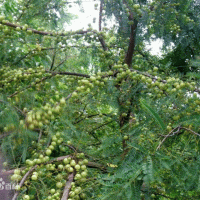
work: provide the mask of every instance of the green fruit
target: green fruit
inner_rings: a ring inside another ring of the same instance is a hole
[[[70,163],[70,164],[72,167],[76,165],[75,159],[74,161],[73,159]]]
[[[19,191],[21,189],[20,185],[16,185],[15,188],[16,191]]]
[[[16,30],[19,31],[22,29],[20,27],[16,27]]]
[[[4,20],[5,18],[5,16],[0,16],[0,21]]]
[[[83,162],[83,164],[87,165],[88,164],[88,160],[86,159],[84,159]]]
[[[128,140],[129,137],[126,135],[124,136],[124,140]]]
[[[64,164],[68,164],[70,161],[66,158],[63,160]]]
[[[86,177],[87,176],[87,172],[85,171],[84,170],[81,174],[82,177]]]
[[[14,174],[20,175],[20,170],[19,169],[15,169],[14,172]]]
[[[27,32],[28,34],[32,34],[32,30],[28,29]]]
[[[56,185],[57,188],[62,188],[63,186],[62,182],[57,182]]]
[[[29,195],[24,195],[23,198],[25,200],[30,200],[30,199]]]
[[[58,164],[58,169],[62,170],[64,167],[64,166],[60,164],[59,166]]]
[[[77,92],[73,92],[72,95],[72,97],[77,97],[78,96]]]
[[[85,170],[86,168],[85,164],[84,166],[83,164],[81,167],[81,170]]]
[[[66,103],[64,96],[61,100],[60,98],[60,104],[63,105]]]
[[[74,170],[72,167],[69,167],[68,170],[71,174]]]
[[[80,196],[82,199],[86,199],[86,197],[87,197],[85,193],[81,193]]]
[[[36,175],[32,175],[31,178],[32,180],[36,181],[38,178],[38,176]]]
[[[78,165],[75,165],[75,168],[77,171],[80,170],[81,166],[80,168],[80,165],[76,164]]]
[[[122,113],[122,117],[126,117],[128,115],[126,113]]]
[[[51,189],[50,192],[52,194],[53,194],[57,191],[55,189]]]
[[[5,167],[9,164],[7,162],[3,162],[3,166]]]

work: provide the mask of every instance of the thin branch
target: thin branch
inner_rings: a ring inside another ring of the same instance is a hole
[[[82,117],[83,114],[88,104],[85,104],[83,109],[80,115],[76,118],[75,117],[75,121],[79,119],[78,118]],[[74,123],[75,123],[75,122],[74,121]]]
[[[74,122],[73,124],[77,124],[84,120],[88,118],[90,118],[100,115],[98,114],[93,114],[95,115],[90,115],[86,117]]]
[[[103,171],[107,171],[106,167],[103,165],[98,163],[92,162],[88,162],[87,166],[91,168],[97,168]]]
[[[63,33],[58,34],[50,32],[44,31],[39,31],[34,29],[28,28],[27,29],[27,30],[31,30],[32,32],[33,33],[41,35],[57,36],[67,36],[70,34],[68,33],[73,34],[78,34],[83,35],[89,32],[94,32],[95,34],[95,31],[85,30],[87,31],[81,30],[75,32]],[[20,27],[22,30],[23,26],[22,26],[8,22],[4,23],[0,22],[0,24],[1,24],[14,28]]]
[[[108,51],[108,48],[103,38],[103,36],[99,35],[99,40],[104,51]]]
[[[68,198],[71,187],[71,183],[72,183],[74,178],[74,174],[73,173],[68,176],[68,180],[65,186],[62,198],[60,199],[63,200],[67,200]]]
[[[77,152],[76,148],[74,146],[70,145],[67,144],[66,146],[73,150],[75,152]]]
[[[54,49],[54,51],[52,61],[50,68],[50,71],[53,69],[55,61],[56,53],[56,49]]]
[[[200,134],[199,134],[188,128],[184,127],[180,127],[180,129],[183,129],[188,131],[200,137]]]
[[[165,137],[159,145],[156,150],[159,150],[161,146],[167,138],[175,135],[176,134],[180,133],[180,130],[183,129],[188,131],[194,134],[195,135],[199,136],[200,138],[200,134],[188,128],[184,127],[181,127],[179,126],[175,128],[167,135]]]
[[[68,56],[66,56],[66,58],[57,65],[53,70],[54,71],[58,68],[63,64],[65,63],[63,62],[66,62],[68,58]]]
[[[90,75],[80,73],[70,72],[58,72],[52,71],[54,72],[48,71],[45,72],[50,73],[54,76],[58,74],[61,75],[67,75],[78,76],[83,77],[90,78]]]
[[[35,50],[32,50],[30,51],[26,54],[13,63],[12,65],[16,65],[17,64],[24,59],[30,54],[33,53],[31,52]]]
[[[165,140],[167,139],[169,136],[174,136],[176,134],[180,132],[180,129],[181,127],[179,126],[173,129],[172,131],[170,131],[170,133],[168,135],[165,136],[165,138],[161,142],[157,148],[156,151],[160,149],[161,145],[164,143]],[[176,131],[175,131],[176,130]],[[175,132],[174,131],[175,131]]]
[[[99,141],[98,137],[93,133],[95,130],[99,129],[108,124],[113,122],[114,121],[110,121],[108,122],[107,122],[99,126],[92,130],[93,131],[88,132],[88,134],[93,136],[95,139]]]
[[[38,142],[39,142],[42,136],[42,130],[40,129],[39,137],[38,138]]]

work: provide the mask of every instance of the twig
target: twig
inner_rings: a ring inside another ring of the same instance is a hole
[[[92,162],[88,162],[87,166],[91,168],[97,168],[103,171],[107,171],[106,167],[103,165],[98,163]]]
[[[183,129],[188,131],[200,137],[200,134],[199,134],[188,128],[184,127],[180,127],[180,129]]]
[[[88,104],[85,104],[83,109],[80,115],[76,118],[75,117],[75,121],[79,119],[78,118],[82,117],[83,114]],[[76,124],[76,122],[73,123]]]
[[[68,176],[68,180],[65,186],[62,198],[60,199],[63,200],[67,200],[68,198],[71,187],[71,183],[72,183],[74,178],[74,174],[73,173]]]
[[[66,146],[73,150],[75,152],[77,152],[76,148],[74,146],[70,145],[67,144]]]
[[[91,115],[86,117],[74,122],[73,124],[75,124],[79,123],[84,120],[88,118],[90,118],[100,115],[98,114],[93,114],[95,115]]]
[[[54,71],[58,68],[66,61],[67,61],[68,57],[66,57],[63,61],[58,64],[53,70]]]
[[[56,49],[54,49],[54,51],[52,61],[50,68],[50,71],[53,69],[55,61],[56,53]]]
[[[98,138],[95,134],[93,134],[94,131],[108,124],[113,122],[114,121],[110,121],[108,122],[107,122],[103,124],[88,132],[88,134],[93,136],[96,140],[100,141]]]
[[[169,136],[174,135],[180,132],[180,128],[182,127],[179,126],[175,128],[171,131],[170,132],[169,134],[165,136],[165,137],[161,142],[157,148],[156,151],[160,149],[161,146],[164,142]],[[175,132],[173,131],[178,130]]]
[[[38,143],[40,141],[42,134],[42,130],[40,129],[39,137],[38,138]]]
[[[32,32],[33,33],[41,35],[57,36],[66,36],[69,34],[67,33],[63,33],[57,34],[50,32],[42,31],[34,30],[36,29],[27,28],[27,30],[31,30]],[[0,22],[0,24],[1,24],[14,28],[20,27],[22,30],[23,26],[22,26],[8,22],[4,23]],[[95,33],[95,31],[91,31],[87,30],[86,31],[82,30],[78,31],[71,33],[70,31],[70,34],[78,34],[83,35],[89,33],[87,32],[91,32]]]
[[[179,133],[181,129],[187,130],[188,131],[200,137],[200,134],[195,132],[195,131],[192,130],[188,128],[179,126],[175,128],[167,135],[165,137],[159,145],[156,150],[159,150],[161,146],[167,138],[173,136],[178,133]],[[178,129],[177,130],[177,131],[174,130]]]
[[[80,73],[70,72],[59,72],[51,71],[53,72],[49,71],[45,71],[48,73],[50,73],[54,76],[58,74],[59,75],[67,75],[78,76],[83,77],[90,78],[90,75]]]

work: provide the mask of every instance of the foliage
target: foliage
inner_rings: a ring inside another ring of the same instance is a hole
[[[74,17],[70,12],[71,1],[55,0],[37,0],[21,1],[13,0],[0,3],[0,52],[0,134],[1,150],[6,156],[7,169],[13,169],[11,179],[17,185],[13,199],[44,199],[48,200],[63,199],[73,200],[78,199],[131,199],[198,199],[200,195],[199,149],[200,125],[200,104],[199,73],[200,69],[199,48],[199,4],[195,1],[190,0],[184,1],[165,0],[158,1],[134,0],[101,0],[93,5],[95,9],[99,8],[99,30],[93,30],[90,24],[87,30],[65,31],[65,23],[69,23]],[[145,50],[145,45],[152,37],[162,39],[165,52],[162,58],[153,55]],[[117,23],[112,28],[101,27],[102,22],[114,16]],[[172,51],[166,51],[172,43],[174,47]]]

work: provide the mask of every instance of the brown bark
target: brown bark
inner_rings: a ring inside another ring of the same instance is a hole
[[[68,180],[65,186],[62,198],[60,199],[63,200],[67,200],[68,198],[71,187],[71,183],[73,182],[74,174],[73,173],[68,176]]]
[[[137,26],[138,22],[135,20],[134,19],[134,23],[135,24],[131,25],[131,31],[129,43],[128,50],[126,54],[125,61],[125,63],[129,66],[131,66],[132,62],[133,52],[134,54],[135,48],[136,34]]]

